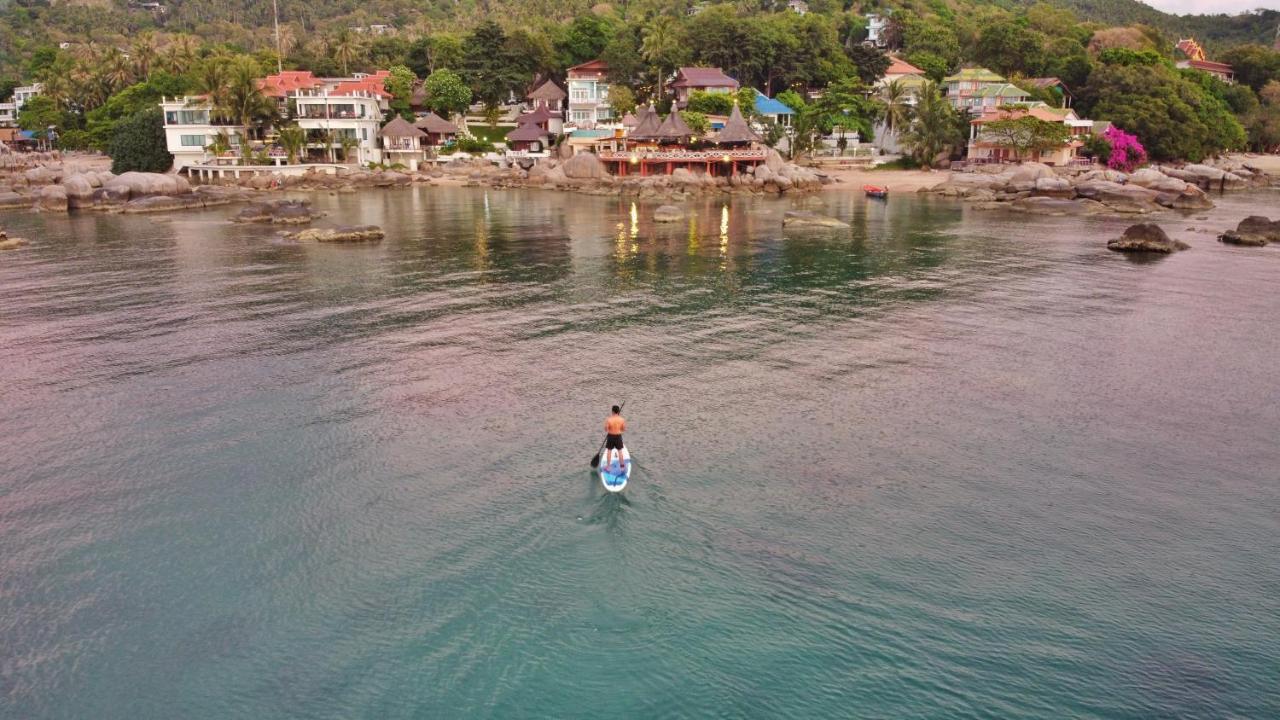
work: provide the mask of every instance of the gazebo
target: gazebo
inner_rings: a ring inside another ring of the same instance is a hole
[[[637,112],[639,123],[629,136],[626,151],[601,151],[599,156],[613,174],[623,176],[636,174],[643,176],[658,174],[671,174],[676,168],[683,168],[713,176],[722,177],[735,175],[745,167],[753,167],[765,162],[767,151],[760,139],[748,126],[739,108],[735,108],[715,140],[720,146],[692,150],[689,144],[696,134],[675,111],[659,124],[657,113],[650,107]]]
[[[733,146],[748,146],[754,143],[762,142],[761,137],[748,126],[738,104],[735,102],[731,113],[723,129],[716,135],[715,142],[720,145]]]
[[[505,139],[507,145],[510,150],[521,152],[540,152],[546,147],[548,140],[548,132],[532,121],[521,124],[515,129],[508,133]]]
[[[562,112],[564,102],[568,96],[564,89],[548,78],[527,95],[527,99],[531,102],[534,108],[545,108],[557,112]]]
[[[414,126],[428,134],[424,145],[431,146],[440,146],[454,139],[459,132],[457,127],[434,113],[430,112],[415,122]]]
[[[516,119],[517,125],[534,124],[543,129],[548,134],[558,134],[562,131],[563,123],[561,116],[544,106],[540,106],[532,112],[519,115]]]
[[[690,128],[677,111],[673,110],[655,131],[652,138],[660,144],[682,144],[692,140],[696,133]]]
[[[638,110],[636,114],[637,124],[628,134],[628,139],[636,143],[653,142],[661,122],[653,104]]]
[[[410,170],[417,171],[419,162],[422,158],[422,148],[421,141],[428,137],[427,133],[411,124],[402,118],[397,116],[383,127],[379,132],[384,150],[393,163],[400,163],[406,165]]]

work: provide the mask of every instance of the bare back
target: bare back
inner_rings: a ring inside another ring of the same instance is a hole
[[[625,432],[626,426],[624,418],[620,414],[615,414],[608,417],[605,422],[605,428],[607,433],[613,435],[620,435]]]

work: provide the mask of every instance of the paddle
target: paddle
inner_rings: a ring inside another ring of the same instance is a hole
[[[590,460],[590,467],[594,469],[598,468],[601,454],[607,442],[607,438],[602,443]],[[626,401],[624,400],[619,407],[620,411],[625,408]]]

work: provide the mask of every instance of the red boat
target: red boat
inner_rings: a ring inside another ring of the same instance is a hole
[[[888,188],[886,187],[871,185],[864,185],[863,188],[865,194],[869,197],[881,199],[887,199],[888,193]]]

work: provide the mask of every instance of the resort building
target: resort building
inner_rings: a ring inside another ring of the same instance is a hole
[[[1043,90],[1051,94],[1057,98],[1057,102],[1053,103],[1058,107],[1067,108],[1071,107],[1074,97],[1067,86],[1059,79],[1055,77],[1049,77],[1045,78],[1030,78],[1025,81],[1038,89]]]
[[[609,104],[609,84],[607,80],[608,64],[601,60],[595,60],[569,68],[567,72],[568,100],[568,116],[566,122],[576,128],[594,129],[597,125],[611,124],[614,119],[613,111]]]
[[[968,148],[968,158],[970,162],[989,163],[1031,161],[1060,166],[1071,164],[1079,159],[1079,150],[1094,129],[1093,121],[1080,118],[1071,108],[1052,108],[1042,104],[1026,108],[992,110],[970,121],[971,130]],[[997,142],[995,138],[983,133],[984,126],[998,120],[1018,119],[1027,116],[1033,117],[1043,121],[1064,124],[1071,134],[1062,147],[1040,152],[1034,152],[1018,158],[1014,150]]]
[[[385,125],[379,132],[382,144],[382,148],[388,163],[402,165],[415,172],[424,156],[424,147],[421,142],[428,137],[426,133],[401,117],[396,117]]]
[[[423,147],[436,148],[450,143],[456,140],[459,130],[453,123],[448,122],[431,111],[415,120],[414,126],[426,133],[426,138],[422,140]]]
[[[808,14],[809,10],[809,6],[805,0],[788,0],[787,6],[789,10],[797,14],[802,15]]]
[[[866,16],[867,26],[867,38],[865,43],[872,46],[882,48],[887,47],[888,44],[885,35],[885,31],[889,24],[889,18],[887,14],[883,15],[873,13]]]
[[[1197,41],[1192,38],[1179,40],[1175,48],[1184,57],[1176,62],[1176,67],[1184,69],[1193,69],[1205,72],[1227,83],[1234,83],[1234,71],[1232,65],[1208,60],[1204,51]]]
[[[391,95],[382,87],[388,71],[371,74],[357,74],[349,78],[318,78],[306,71],[288,71],[261,79],[259,84],[263,94],[276,100],[282,115],[292,112],[294,119],[307,135],[306,156],[315,160],[363,164],[383,162],[379,133]],[[174,169],[202,163],[209,159],[205,148],[220,134],[226,134],[233,148],[241,145],[243,129],[212,117],[207,99],[200,97],[162,99],[167,148],[175,157]],[[234,151],[228,155],[239,156],[240,152]]]
[[[17,125],[17,117],[25,103],[42,92],[43,86],[40,82],[35,84],[15,88],[11,100],[0,104],[0,126],[6,126],[13,127]]]
[[[507,134],[505,140],[509,151],[516,154],[542,153],[550,146],[550,136],[547,130],[535,122],[526,122],[518,125],[518,127]]]
[[[784,126],[790,126],[795,112],[789,107],[777,99],[768,97],[758,92],[755,97],[755,111],[758,116]]]
[[[895,56],[888,56],[891,62],[884,75],[874,83],[877,86],[882,86],[894,81],[909,78],[914,78],[925,79],[925,71]]]
[[[753,167],[766,161],[767,151],[759,137],[747,124],[736,102],[732,113],[718,132],[706,139],[707,143],[693,144],[698,135],[687,125],[678,112],[673,112],[661,120],[652,105],[636,112],[637,127],[626,139],[623,147],[612,150],[599,150],[598,155],[612,173],[620,176],[670,174],[680,168],[712,176],[734,176],[747,167]]]
[[[945,78],[946,96],[954,107],[976,113],[980,113],[1009,104],[1026,104],[1032,99],[1029,93],[1008,82],[1006,78],[984,68],[961,69],[957,74]]]
[[[540,108],[545,108],[549,111],[558,115],[563,119],[563,114],[568,96],[565,90],[549,78],[539,84],[526,96],[530,109],[536,110]]]
[[[689,67],[682,67],[677,71],[675,79],[669,85],[675,96],[675,100],[677,108],[683,108],[687,106],[691,92],[695,90],[710,93],[732,93],[737,91],[741,85],[736,80],[728,76],[719,68]]]
[[[540,106],[531,112],[522,114],[516,117],[516,124],[521,125],[527,123],[533,123],[545,131],[548,135],[557,136],[563,132],[563,120],[561,114],[553,111],[544,106]]]

